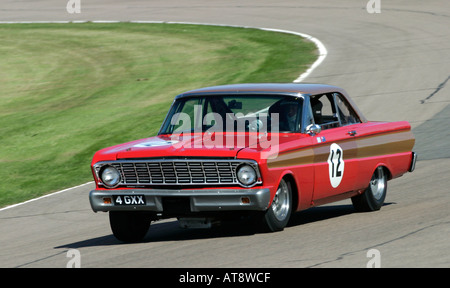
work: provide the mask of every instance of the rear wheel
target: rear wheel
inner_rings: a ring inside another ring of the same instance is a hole
[[[355,196],[351,198],[354,208],[358,211],[362,212],[375,211],[380,209],[384,202],[386,196],[387,188],[387,175],[383,167],[379,166],[375,171],[370,181],[369,185],[366,189],[363,194]]]
[[[140,213],[136,212],[122,211],[110,211],[109,214],[110,225],[114,236],[119,240],[125,242],[137,242],[142,240],[145,236],[150,226],[151,219],[147,215]]]
[[[282,179],[277,190],[271,205],[265,213],[263,219],[263,225],[265,229],[271,232],[280,231],[284,229],[288,222],[290,218],[292,211],[292,194],[291,183]]]

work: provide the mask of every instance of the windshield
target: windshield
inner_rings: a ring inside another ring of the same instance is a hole
[[[159,134],[168,134],[192,132],[291,132],[296,132],[300,131],[300,123],[303,100],[304,99],[290,96],[266,95],[237,95],[231,96],[216,95],[212,96],[200,96],[181,98],[176,100],[172,106]]]

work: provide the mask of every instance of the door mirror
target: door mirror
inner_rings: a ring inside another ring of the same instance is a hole
[[[307,134],[310,134],[308,135],[313,136],[318,134],[321,132],[321,128],[320,125],[314,124],[309,124],[311,125],[307,126],[306,130]]]

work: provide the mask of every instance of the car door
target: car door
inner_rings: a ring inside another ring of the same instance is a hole
[[[358,124],[344,119],[338,104],[340,100],[338,93],[331,93],[330,94],[320,95],[311,98],[311,104],[315,123],[321,126],[322,130],[319,134],[315,135],[313,152],[314,154],[314,191],[313,200],[315,205],[335,200],[336,196],[354,191],[356,178],[358,173],[357,148],[354,131]]]

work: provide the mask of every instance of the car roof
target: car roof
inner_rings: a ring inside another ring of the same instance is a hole
[[[341,88],[333,85],[296,83],[251,83],[249,84],[235,84],[206,87],[185,92],[177,96],[177,98],[201,95],[234,94],[232,95],[241,94],[278,94],[301,95],[311,95],[335,92],[341,92],[343,95],[347,93]]]

